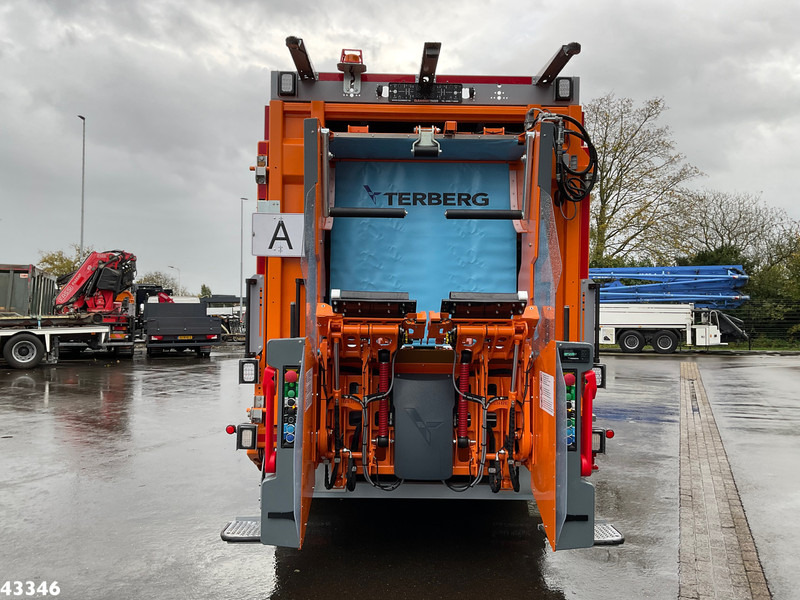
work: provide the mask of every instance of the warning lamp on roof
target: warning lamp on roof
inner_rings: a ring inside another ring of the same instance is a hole
[[[363,52],[359,49],[343,49],[341,54],[340,61],[337,66],[340,71],[344,71],[349,67],[354,67],[357,72],[361,73],[366,71],[366,67],[363,63]]]
[[[365,72],[367,68],[363,61],[363,55],[361,49],[343,49],[341,54],[340,61],[337,65],[337,68],[344,73],[343,82],[343,93],[356,95],[361,93],[361,74]]]

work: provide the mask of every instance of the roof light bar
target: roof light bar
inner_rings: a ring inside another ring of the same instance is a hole
[[[279,73],[278,80],[279,85],[278,94],[281,96],[296,96],[296,82],[297,74],[290,71],[283,71]]]
[[[555,81],[555,99],[559,101],[568,101],[572,100],[573,94],[573,82],[571,77],[558,77]]]

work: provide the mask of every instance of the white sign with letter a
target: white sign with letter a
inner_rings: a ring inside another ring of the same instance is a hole
[[[298,257],[303,255],[304,214],[294,213],[253,213],[252,218],[252,255],[257,256]]]

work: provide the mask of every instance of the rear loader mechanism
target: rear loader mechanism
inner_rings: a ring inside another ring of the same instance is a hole
[[[559,76],[578,44],[564,46],[537,77],[436,76],[440,44],[426,43],[419,76],[368,74],[360,51],[343,50],[338,73],[316,73],[301,39],[288,38],[296,70],[272,73],[273,98],[266,110],[265,142],[260,142],[255,170],[260,206],[253,218],[253,253],[257,258],[257,274],[248,280],[248,333],[239,381],[256,385],[249,422],[227,428],[261,472],[261,516],[238,518],[223,531],[223,539],[300,547],[314,496],[433,498],[535,499],[552,549],[584,547],[595,544],[594,487],[585,479],[595,467],[594,455],[604,449],[606,431],[592,427],[592,404],[597,385],[594,346],[594,289],[588,284],[588,195],[596,177],[596,154],[582,124],[578,78]]]

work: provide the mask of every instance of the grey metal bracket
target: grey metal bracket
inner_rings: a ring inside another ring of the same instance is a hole
[[[420,126],[418,129],[418,139],[413,142],[411,150],[414,157],[421,158],[427,158],[438,157],[441,152],[441,148],[439,143],[435,138],[435,125],[428,128]]]

